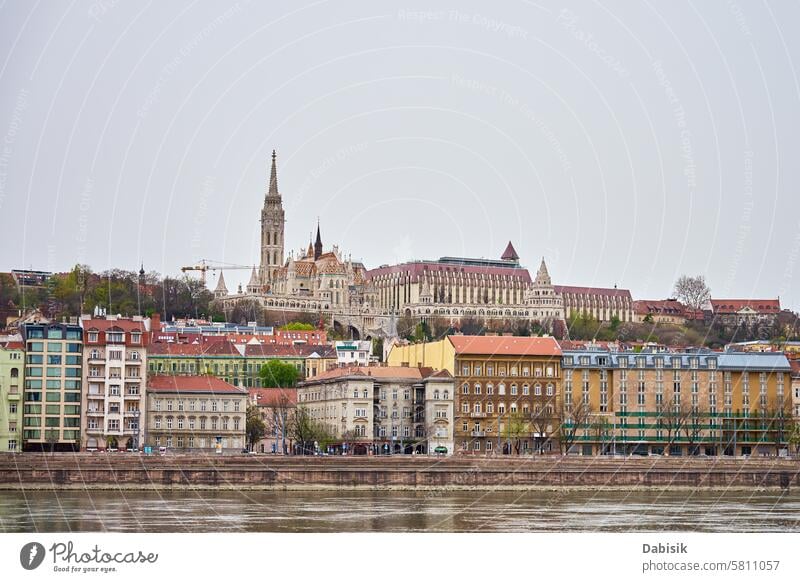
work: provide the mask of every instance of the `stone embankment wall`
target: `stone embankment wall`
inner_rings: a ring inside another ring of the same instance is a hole
[[[775,489],[800,488],[800,461],[783,459],[651,458],[541,457],[482,458],[370,457],[191,456],[187,455],[146,456],[126,453],[32,454],[0,455],[0,489],[48,488],[127,489],[192,487],[242,489],[252,488],[305,489],[321,488],[414,489],[441,488],[462,489],[589,488],[658,488]]]

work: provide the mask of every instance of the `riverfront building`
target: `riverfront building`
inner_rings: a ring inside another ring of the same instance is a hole
[[[23,430],[24,450],[54,450],[65,451],[78,450],[80,443],[82,372],[82,329],[78,324],[41,323],[23,325],[20,329],[26,350],[23,417]]]
[[[351,366],[331,370],[299,385],[297,393],[298,406],[306,409],[313,420],[325,426],[336,441],[331,448],[336,452],[349,452],[353,454],[434,454],[438,452],[452,454],[454,448],[453,435],[453,376],[447,371],[421,367],[379,366]]]
[[[11,340],[2,340],[0,344],[0,452],[16,452],[22,450],[22,401],[21,403],[24,368],[24,345],[21,341]]]
[[[475,454],[495,453],[518,454],[556,450],[560,416],[561,370],[561,349],[553,337],[467,336],[454,335],[437,342],[393,347],[388,359],[389,365],[414,366],[433,366],[454,373],[456,389],[455,402],[455,444],[457,452]]]
[[[623,352],[599,349],[595,350],[565,350],[563,355],[564,393],[562,444],[571,452],[585,455],[617,453],[629,454],[704,455],[775,455],[786,446],[791,418],[790,365],[784,354],[717,352],[702,350],[678,352],[662,351]]]
[[[217,338],[203,338],[199,341],[186,344],[180,343],[151,343],[148,355],[148,369],[150,373],[180,375],[213,375],[236,386],[249,388],[261,386],[260,371],[263,366],[273,359],[296,366],[300,378],[310,378],[336,366],[337,359],[335,347],[330,346],[302,344],[290,345],[265,344],[253,339],[243,344]]]
[[[83,361],[84,387],[82,398],[82,448],[95,449],[122,449],[137,448],[143,441],[143,427],[146,419],[145,394],[145,384],[147,353],[150,335],[148,328],[149,322],[140,317],[122,318],[114,316],[98,317],[83,316],[81,320],[84,342]]]
[[[153,446],[190,452],[240,452],[245,445],[246,412],[248,401],[247,390],[211,376],[176,376],[155,374],[148,376],[147,383],[146,443]]]

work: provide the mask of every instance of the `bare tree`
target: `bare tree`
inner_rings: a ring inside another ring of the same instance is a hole
[[[693,455],[697,443],[702,433],[702,419],[706,416],[698,406],[686,407],[684,404],[681,409],[684,419],[681,427],[685,436],[689,449],[689,454]]]
[[[536,405],[530,419],[530,423],[532,432],[538,435],[541,439],[541,445],[543,445],[551,439],[556,429],[559,420],[555,412],[555,398],[553,397],[547,401],[544,406]],[[539,447],[539,452],[542,453],[542,447]]]
[[[710,290],[706,283],[703,275],[698,275],[694,277],[683,275],[676,281],[673,293],[682,303],[693,309],[698,310],[710,299]]]
[[[291,448],[292,429],[293,417],[295,406],[287,394],[281,393],[278,397],[271,401],[267,406],[263,406],[262,417],[266,427],[266,436],[272,435],[275,439],[276,447],[276,453],[285,454],[287,448]],[[286,443],[286,438],[290,438],[290,443]]]
[[[588,420],[592,414],[591,406],[587,403],[581,402],[578,404],[567,404],[564,408],[564,415],[563,420],[558,430],[558,434],[563,453],[567,454],[577,439],[579,431],[586,429]]]
[[[670,448],[678,438],[688,418],[691,414],[691,407],[681,403],[676,398],[656,404],[657,420],[657,427],[667,432],[667,442],[663,453],[668,456],[670,453]]]

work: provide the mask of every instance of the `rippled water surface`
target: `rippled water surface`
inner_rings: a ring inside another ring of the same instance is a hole
[[[800,493],[732,492],[660,492],[580,491],[490,492],[324,491],[238,492],[226,491],[170,492],[92,491],[32,492],[0,491],[0,532],[26,532],[105,531],[118,532],[364,532],[409,532],[648,531],[666,530],[724,532],[800,532]]]

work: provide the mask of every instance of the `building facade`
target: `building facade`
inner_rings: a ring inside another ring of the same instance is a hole
[[[629,322],[634,321],[634,314],[632,297],[630,291],[626,289],[555,285],[555,291],[562,299],[567,320],[586,314],[601,322],[609,322],[615,318],[622,322]]]
[[[155,374],[148,376],[147,385],[146,444],[156,447],[165,447],[171,450],[190,452],[216,452],[239,453],[245,447],[246,413],[248,402],[247,390],[211,376],[176,376]]]
[[[350,366],[354,365],[365,366],[369,365],[372,357],[372,341],[334,341],[338,366]]]
[[[149,322],[139,317],[121,318],[110,316],[102,318],[83,316],[81,322],[84,343],[83,360],[83,380],[81,430],[82,438],[82,448],[93,450],[104,449],[127,449],[138,448],[143,442],[143,428],[146,422],[146,392],[147,352],[150,337]]]
[[[428,368],[380,366],[337,368],[298,386],[298,406],[306,409],[313,420],[327,427],[335,441],[331,446],[332,452],[345,452],[352,454],[453,454],[453,377],[446,371],[438,371]]]
[[[477,336],[453,335],[437,342],[394,346],[388,356],[388,364],[403,366],[435,366],[453,373],[456,390],[454,402],[456,452],[463,454],[528,454],[558,450],[558,438],[561,382],[560,345],[551,337]]]
[[[20,329],[26,352],[23,413],[23,450],[38,450],[71,451],[78,450],[80,446],[81,407],[83,355],[82,328],[76,324],[49,323],[45,324],[25,324]]]
[[[249,406],[256,407],[265,426],[265,434],[258,442],[253,444],[252,450],[258,453],[289,455],[294,449],[293,433],[291,429],[297,404],[297,388],[248,388]]]
[[[23,420],[22,413],[23,409],[22,398],[25,364],[25,357],[24,344],[20,341],[14,340],[10,341],[0,341],[0,452],[22,452],[22,432]]]
[[[729,327],[741,325],[774,325],[781,311],[779,299],[710,299],[713,318]]]
[[[786,446],[791,415],[790,370],[788,361],[782,354],[697,351],[685,352],[656,351],[620,352],[605,350],[565,350],[563,354],[563,408],[562,443],[569,452],[581,454],[738,455],[774,455]]]
[[[257,341],[241,344],[228,341],[218,341],[204,338],[202,342],[185,344],[156,342],[150,345],[148,356],[148,369],[151,373],[179,375],[212,375],[238,386],[249,388],[261,387],[260,373],[262,366],[273,360],[277,360],[295,366],[301,379],[309,378],[337,365],[335,349],[331,346],[296,344],[298,345],[284,345],[262,344]]]

